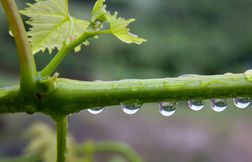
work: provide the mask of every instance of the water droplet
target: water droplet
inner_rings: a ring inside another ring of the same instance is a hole
[[[137,102],[133,102],[135,103],[121,103],[121,107],[123,111],[127,114],[131,114],[129,115],[135,114],[141,107],[143,105]]]
[[[95,115],[101,113],[104,109],[104,107],[98,107],[96,108],[88,109],[88,112]]]
[[[211,99],[211,106],[214,111],[219,112],[220,112],[224,111],[227,107],[227,100],[225,99]]]
[[[233,100],[236,107],[243,109],[243,108],[247,108],[251,103],[251,102],[250,98],[246,97],[239,97],[237,98],[236,98]]]
[[[174,114],[176,110],[176,102],[161,102],[159,103],[160,113],[164,116],[170,116]]]
[[[10,28],[9,30],[9,34],[11,37],[15,37],[14,36],[12,32]]]
[[[188,104],[190,108],[191,109],[195,111],[197,111],[201,110],[204,106],[204,102],[201,100],[190,100],[189,99]]]

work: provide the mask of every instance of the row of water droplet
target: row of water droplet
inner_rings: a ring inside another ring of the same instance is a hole
[[[158,104],[160,112],[163,116],[169,116],[173,115],[176,111],[176,108],[177,102],[159,102]],[[210,102],[211,107],[214,111],[219,112],[220,112],[224,111],[227,107],[227,99],[211,99]],[[124,104],[126,103],[121,103],[121,107],[123,111],[127,114],[135,114],[141,107],[143,105],[137,102],[134,102],[129,104],[130,103]],[[241,109],[246,108],[251,104],[251,99],[247,97],[239,97],[234,99],[233,98],[234,105],[239,108]],[[189,100],[188,103],[189,108],[194,111],[199,111],[203,109],[205,105],[203,100]],[[96,108],[88,109],[88,111],[92,114],[97,114],[101,113],[104,109],[104,107],[100,107]]]

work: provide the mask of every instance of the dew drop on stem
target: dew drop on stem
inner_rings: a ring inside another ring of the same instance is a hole
[[[188,106],[189,106],[191,110],[196,111],[200,111],[204,106],[204,101],[200,100],[189,100],[188,102]]]
[[[173,115],[176,111],[176,102],[161,102],[158,104],[160,111],[160,113],[164,116],[169,116]]]
[[[131,114],[129,115],[135,114],[141,107],[143,105],[137,102],[130,103],[128,102],[124,102],[126,103],[122,102],[121,105],[122,110],[127,114]]]
[[[241,108],[239,109],[247,108],[251,103],[251,99],[248,97],[238,97],[234,99],[233,100],[233,101],[236,107]]]
[[[227,99],[211,99],[211,106],[213,110],[217,112],[221,112],[225,110],[227,107]]]
[[[95,108],[87,109],[89,113],[96,115],[97,114],[101,113],[104,109],[104,107],[97,107]]]
[[[13,33],[11,29],[9,29],[9,35],[12,37],[14,37]]]

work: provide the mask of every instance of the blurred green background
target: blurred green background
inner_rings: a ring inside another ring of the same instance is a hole
[[[101,36],[98,40],[92,39],[90,45],[79,53],[69,55],[57,70],[61,77],[84,80],[115,80],[129,78],[153,78],[178,76],[184,74],[216,74],[228,72],[242,72],[252,67],[252,0],[185,0],[109,0],[107,4],[109,11],[119,11],[121,17],[136,18],[137,22],[131,24],[131,31],[149,40],[141,46],[124,44],[112,36]],[[77,141],[81,141],[85,139],[104,140],[116,140],[126,142],[136,149],[147,162],[165,162],[169,161],[184,162],[208,162],[212,161],[247,162],[252,162],[252,127],[251,108],[240,110],[234,107],[230,100],[228,109],[222,113],[216,113],[211,110],[208,101],[204,110],[197,112],[190,111],[183,102],[178,105],[177,113],[171,117],[164,117],[159,114],[156,104],[146,104],[136,115],[130,116],[123,113],[118,106],[106,109],[102,114],[94,116],[85,111],[70,117],[70,131]],[[49,118],[43,115],[37,114],[31,116],[24,114],[0,115],[0,156],[19,155],[27,142],[22,138],[22,132],[34,123],[41,120],[48,123],[53,124]],[[8,33],[8,26],[2,10],[0,12],[0,86],[11,85],[18,82],[18,60],[13,40]],[[88,18],[94,1],[70,0],[70,14],[80,18]],[[41,54],[35,56],[39,70],[55,55]],[[18,0],[19,7],[22,8],[27,0]]]

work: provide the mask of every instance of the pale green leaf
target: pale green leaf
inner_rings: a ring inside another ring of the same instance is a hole
[[[36,0],[36,3],[32,4],[28,3],[28,7],[20,12],[24,15],[29,17],[29,20],[27,22],[31,27],[28,33],[29,39],[31,44],[32,50],[34,54],[40,51],[44,52],[47,48],[50,54],[54,48],[60,50],[64,44],[68,44],[76,38],[78,37],[86,31],[89,25],[89,21],[81,20],[71,17],[68,11],[68,0]]]
[[[114,35],[119,39],[124,42],[128,43],[132,43],[141,44],[146,41],[145,39],[138,37],[138,36],[131,33],[130,32],[130,28],[129,30],[128,25],[132,22],[136,20],[131,18],[132,19],[125,20],[124,18],[118,17],[117,16],[117,11],[114,15],[108,14],[108,21],[110,25],[110,29],[112,34]]]
[[[108,14],[106,10],[105,0],[97,0],[94,6],[92,11],[92,15],[91,22],[94,22],[98,20],[98,21],[105,22],[107,19],[107,14]]]

